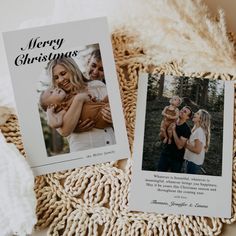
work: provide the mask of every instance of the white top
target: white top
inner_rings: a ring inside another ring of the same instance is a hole
[[[201,154],[198,154],[194,153],[187,149],[185,151],[184,159],[192,162],[196,164],[197,165],[202,165],[204,161],[205,155],[205,148],[204,148],[206,144],[206,136],[204,130],[200,127],[198,127],[191,135],[189,139],[190,144],[194,145],[194,141],[198,139],[203,145],[202,149],[200,153]]]
[[[100,100],[100,101],[104,99],[108,94],[107,93],[106,85],[101,81],[97,80],[93,80],[93,81],[88,82],[88,90],[89,94],[90,94],[98,100]]]
[[[109,145],[115,144],[115,138],[114,131],[112,127],[108,127],[104,129],[100,129],[94,128],[86,132],[77,133],[73,133],[67,137],[68,143],[69,141],[70,152],[72,152],[91,149],[92,148],[101,147]],[[98,100],[102,100],[107,96],[107,92],[106,85],[102,82],[97,80],[93,80],[95,81],[88,82],[88,90],[90,94]]]

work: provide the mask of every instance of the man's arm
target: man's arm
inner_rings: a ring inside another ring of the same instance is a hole
[[[173,129],[173,137],[176,145],[178,149],[181,149],[185,146],[188,139],[182,136],[178,137],[177,133],[176,132],[176,127],[174,124]]]

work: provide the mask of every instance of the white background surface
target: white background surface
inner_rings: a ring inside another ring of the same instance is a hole
[[[52,0],[7,0],[0,0],[0,32],[6,31],[13,30],[18,28],[20,23],[24,21],[29,19],[36,18],[48,17],[52,14],[52,10],[54,5],[54,1]],[[236,16],[235,12],[236,8],[236,0],[205,0],[214,13],[218,7],[222,7],[225,11],[228,26],[231,31],[236,32]],[[1,74],[0,78],[8,73],[8,71],[2,37],[0,37],[0,68]],[[236,233],[236,224],[231,225],[224,226],[224,230],[222,235],[226,236],[235,235]],[[46,235],[45,230],[41,233],[36,234],[34,235],[41,236]]]
[[[22,22],[35,18],[42,18],[50,16],[52,13],[53,6],[54,1],[52,0],[40,0],[42,1],[34,0],[19,0],[21,1],[13,0],[0,0],[0,30],[1,32],[5,31],[9,31],[13,30],[18,29],[21,23]],[[1,74],[7,74],[8,70],[2,36],[0,38],[0,68]]]

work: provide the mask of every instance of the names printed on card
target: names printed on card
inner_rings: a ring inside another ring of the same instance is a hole
[[[86,155],[86,158],[100,157],[103,156],[115,154],[115,151],[113,150],[109,151],[99,152],[95,153]]]

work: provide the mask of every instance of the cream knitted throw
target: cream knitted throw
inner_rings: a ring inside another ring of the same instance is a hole
[[[0,235],[11,235],[16,232],[18,236],[23,236],[32,232],[32,229],[37,220],[35,215],[36,201],[34,191],[34,180],[32,172],[29,166],[23,156],[19,152],[14,144],[10,143],[11,144],[6,143],[3,136],[0,131],[0,148],[1,152],[0,161],[0,190],[0,200],[1,198],[0,207]]]
[[[128,212],[128,206],[129,188],[132,163],[131,159],[127,161],[121,170],[119,162],[101,164],[40,176],[35,179],[35,190],[37,198],[37,211],[38,221],[36,225],[36,229],[42,229],[48,227],[48,235],[74,235],[78,236],[87,235],[100,235],[104,236],[113,235],[179,235],[220,235],[224,223],[233,223],[236,219],[236,159],[234,156],[233,168],[234,172],[233,177],[233,185],[232,218],[228,219],[201,217],[168,215],[137,212]],[[157,67],[145,61],[145,53],[141,47],[133,47],[133,42],[135,38],[123,30],[114,32],[112,40],[124,109],[130,145],[132,149],[133,140],[138,74],[140,71],[147,71],[153,73],[163,73],[175,75],[182,75],[181,65],[174,62],[162,65]],[[7,140],[14,143],[12,135],[12,127],[16,128],[14,134],[19,137],[19,131],[16,125],[16,121],[13,115],[5,125],[1,128]],[[193,76],[213,78],[218,77],[224,79],[236,79],[231,76],[226,74],[197,73]],[[18,147],[23,154],[22,144],[18,140]]]

